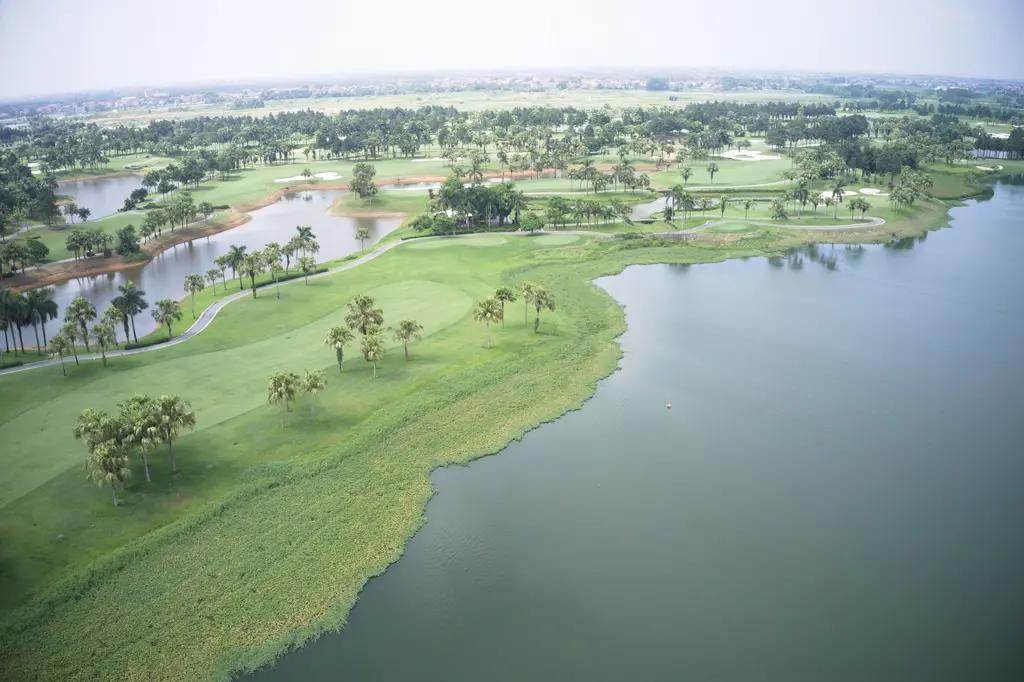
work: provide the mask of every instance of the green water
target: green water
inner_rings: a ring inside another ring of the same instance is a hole
[[[1024,679],[1024,274],[1024,186],[999,185],[993,199],[953,210],[952,228],[887,247],[821,248],[778,261],[755,259],[713,265],[636,267],[599,283],[627,307],[621,370],[603,382],[585,408],[538,429],[496,456],[434,474],[438,492],[427,508],[427,522],[402,559],[366,587],[344,630],[294,652],[256,676],[263,679],[504,681],[553,680],[1018,681]]]

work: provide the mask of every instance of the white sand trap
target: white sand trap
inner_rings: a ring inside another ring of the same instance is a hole
[[[883,193],[880,189],[874,188],[862,188],[860,191],[861,194],[872,196],[889,196],[888,193]]]
[[[334,180],[342,177],[339,173],[331,171],[332,172],[321,172],[315,174],[310,178],[300,175],[293,176],[285,178],[274,179],[276,183],[290,183],[295,182],[308,181],[314,178],[322,180]]]
[[[728,158],[733,160],[748,161],[764,161],[779,160],[782,158],[777,155],[766,154],[758,150],[747,149],[742,151],[728,150],[718,155],[724,158]]]
[[[977,169],[989,172],[1001,171],[1004,167],[1002,165],[998,165],[994,167],[990,166],[977,165],[976,167]]]
[[[412,162],[414,163],[422,163],[429,162],[444,161],[444,159],[439,157],[435,157],[431,158],[413,159]]]

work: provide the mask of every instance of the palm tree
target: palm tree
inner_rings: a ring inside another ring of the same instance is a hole
[[[298,241],[303,254],[308,250],[308,245],[316,239],[315,235],[313,234],[311,226],[305,225],[300,225],[296,227]]]
[[[43,287],[28,291],[25,296],[25,315],[32,324],[36,339],[37,353],[39,352],[39,326],[42,325],[43,331],[43,349],[47,346],[46,329],[46,324],[49,320],[58,319],[58,305],[53,299],[54,289],[50,287]]]
[[[720,214],[723,219],[726,210],[729,199],[728,195],[722,195],[719,200]]]
[[[204,279],[201,275],[194,273],[189,273],[185,278],[183,287],[184,291],[190,295],[191,311],[194,320],[196,317],[194,303],[195,294],[203,290],[205,287]]]
[[[713,162],[706,167],[706,169],[710,176],[710,180],[713,185],[714,179],[714,175],[719,171],[719,167],[717,163]]]
[[[160,442],[160,436],[157,427],[157,412],[151,397],[143,395],[136,395],[119,404],[119,420],[124,439],[126,445],[137,446],[143,463],[147,483],[151,483],[151,478],[148,460],[148,452]]]
[[[15,354],[17,354],[17,344],[14,338],[14,332],[13,328],[16,324],[19,305],[16,294],[10,289],[5,288],[0,290],[0,327],[4,332],[4,339],[7,352],[10,352],[13,344]],[[7,340],[9,331],[12,341]]]
[[[260,253],[265,268],[270,271],[275,284],[276,297],[280,300],[280,291],[278,275],[282,269],[281,262],[282,257],[280,246],[275,242],[269,242]]]
[[[77,325],[79,329],[78,335],[83,341],[88,352],[90,350],[87,324],[96,318],[97,313],[94,305],[84,297],[80,296],[72,300],[65,311],[65,321]]]
[[[129,341],[127,319],[116,306],[110,303],[104,311],[101,320],[105,322],[109,322],[111,326],[115,329],[114,344],[116,349],[118,342],[116,336],[116,325],[121,324],[125,331],[126,343]]]
[[[49,345],[51,356],[56,356],[60,358],[63,376],[67,376],[64,358],[70,352],[74,352],[74,342],[62,333],[57,333],[50,341]]]
[[[117,341],[116,336],[115,329],[112,323],[105,319],[93,326],[90,334],[99,347],[101,351],[102,362],[103,366],[107,366],[107,359],[105,353],[108,346],[116,346]]]
[[[228,260],[226,255],[222,255],[214,259],[215,264],[220,272],[220,276],[226,293],[227,290],[226,283],[226,270],[229,266]]]
[[[542,287],[538,287],[533,291],[532,302],[536,312],[536,316],[534,324],[534,332],[536,333],[539,327],[541,311],[545,309],[555,311],[555,302],[553,297],[547,290]]]
[[[281,372],[273,374],[270,379],[267,392],[269,404],[283,404],[285,409],[282,415],[282,426],[285,422],[285,414],[291,410],[290,404],[295,400],[300,384],[300,378],[297,374],[290,372]]]
[[[78,330],[74,323],[69,322],[65,322],[62,326],[59,334],[63,336],[68,342],[77,366],[80,364],[75,343],[77,338]]]
[[[247,247],[243,246],[231,245],[227,254],[224,255],[224,260],[227,266],[232,269],[233,279],[237,276],[239,281],[239,290],[243,289],[242,280],[240,274],[242,264],[246,255]]]
[[[339,371],[341,371],[344,357],[344,346],[353,340],[353,334],[347,327],[336,326],[329,329],[323,343],[335,349]]]
[[[363,337],[361,347],[362,353],[365,361],[372,363],[373,369],[373,378],[376,378],[377,363],[384,357],[384,345],[374,327],[370,332]]]
[[[152,312],[153,317],[158,324],[162,326],[166,326],[168,331],[168,340],[172,335],[172,326],[173,322],[181,320],[182,316],[179,303],[171,299],[163,299],[155,303],[155,308]]]
[[[221,274],[220,270],[216,268],[212,268],[207,270],[205,274],[206,281],[210,283],[213,288],[214,293],[216,293],[216,281],[220,278]]]
[[[493,296],[482,301],[478,302],[473,314],[476,321],[484,323],[487,329],[487,342],[486,347],[491,347],[491,342],[489,328],[491,324],[503,320],[503,311],[502,304]]]
[[[348,305],[349,312],[345,319],[347,325],[352,329],[357,330],[365,336],[384,325],[384,318],[381,309],[375,307],[375,301],[372,297],[365,295],[358,295]]]
[[[691,176],[693,171],[690,167],[685,167],[680,170],[680,174],[683,181],[683,185],[685,186]]]
[[[117,488],[122,487],[131,476],[131,470],[129,466],[129,459],[123,448],[110,441],[95,445],[86,461],[87,478],[98,486],[110,485],[114,507],[118,506]]]
[[[746,199],[743,204],[745,213],[744,216],[746,220],[748,217],[749,210],[753,207],[754,203],[751,199]]]
[[[308,256],[303,256],[299,258],[298,264],[304,276],[304,281],[307,286],[309,274],[315,271],[316,265],[314,259]]]
[[[132,334],[136,343],[138,342],[137,334],[135,328],[134,321],[134,317],[150,306],[145,299],[145,291],[138,289],[134,283],[130,280],[118,287],[120,295],[111,302],[128,317],[131,323]]]
[[[518,297],[513,289],[507,286],[503,286],[496,289],[494,296],[501,306],[502,310],[502,324],[504,327],[504,307],[506,303],[512,303],[516,301]]]
[[[89,453],[86,463],[87,478],[101,487],[107,485],[111,486],[114,506],[118,506],[117,487],[122,486],[131,475],[128,458],[124,445],[123,430],[119,421],[104,412],[86,408],[79,416],[73,432],[74,437],[84,442]]]
[[[370,239],[370,230],[365,226],[358,226],[356,230],[356,238],[360,243],[360,249],[361,251],[365,250],[365,240]]]
[[[156,436],[168,445],[168,451],[173,474],[177,472],[175,456],[173,450],[173,442],[183,429],[194,429],[196,421],[195,415],[189,403],[176,395],[164,395],[153,400],[151,406],[151,417]]]
[[[837,180],[833,187],[831,196],[834,203],[834,219],[837,219],[838,206],[843,200],[845,194],[844,187],[845,183],[841,180]]]
[[[524,325],[528,323],[529,306],[533,295],[533,291],[538,286],[530,282],[522,282],[520,285],[520,293],[524,301]]]
[[[254,298],[257,297],[255,282],[255,277],[263,271],[264,267],[263,256],[258,252],[246,254],[243,258],[240,267],[243,274],[250,277],[251,285],[251,291]]]
[[[303,391],[310,394],[312,398],[311,405],[311,414],[315,414],[316,397],[319,392],[325,389],[326,382],[322,372],[318,371],[311,371],[307,370],[304,375],[301,381],[301,387]]]
[[[421,339],[421,334],[424,328],[419,323],[413,320],[401,320],[396,328],[392,330],[395,340],[402,342],[406,361],[409,360],[408,344],[410,340],[416,339],[417,340]]]

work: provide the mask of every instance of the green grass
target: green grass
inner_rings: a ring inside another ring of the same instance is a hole
[[[72,368],[65,379],[57,366],[0,378],[0,390],[20,399],[0,402],[0,439],[6,476],[0,486],[0,581],[4,612],[0,642],[11,677],[208,678],[261,663],[325,628],[340,627],[365,580],[396,559],[419,524],[432,489],[428,473],[437,466],[494,452],[532,427],[580,404],[592,392],[595,380],[614,369],[623,322],[620,308],[590,281],[634,262],[703,262],[775,252],[809,239],[763,228],[734,243],[611,242],[558,234],[529,237],[484,236],[461,239],[411,242],[351,271],[282,287],[280,301],[270,291],[229,305],[203,334],[174,348]],[[172,479],[163,456],[154,452],[154,484],[144,484],[138,462],[122,508],[114,509],[107,494],[83,481],[83,450],[70,433],[76,414],[85,407],[106,409],[135,392],[177,393],[193,402],[199,429],[182,437],[176,448],[181,474]],[[328,326],[342,323],[345,302],[361,292],[375,295],[390,323],[407,316],[423,323],[426,337],[412,346],[408,364],[393,343],[376,380],[353,346],[341,374],[321,340]],[[539,280],[555,293],[559,310],[545,315],[540,334],[532,334],[518,302],[507,309],[507,326],[492,329],[493,347],[485,347],[487,332],[471,319],[470,307],[500,284]],[[282,410],[264,404],[265,381],[273,371],[324,368],[329,382],[314,412],[304,398],[282,426]],[[225,293],[220,286],[196,297],[200,306]]]

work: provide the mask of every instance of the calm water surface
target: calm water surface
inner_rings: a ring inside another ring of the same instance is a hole
[[[404,557],[366,587],[344,630],[289,655],[255,677],[265,680],[656,680],[915,681],[1024,679],[1024,276],[1024,188],[1001,185],[992,200],[954,209],[953,227],[891,247],[821,248],[776,261],[757,259],[709,265],[633,267],[599,283],[627,307],[621,370],[605,380],[585,407],[531,433],[496,456],[434,473],[438,492],[427,508],[428,523],[412,540]]]
[[[89,208],[91,212],[90,220],[94,220],[114,213],[123,206],[124,201],[132,191],[141,187],[141,176],[133,175],[119,176],[58,182],[57,194],[70,195],[79,207]]]
[[[100,313],[118,293],[117,287],[130,279],[144,290],[150,305],[163,298],[181,299],[184,295],[183,284],[185,276],[190,273],[204,273],[215,266],[214,260],[225,253],[230,245],[246,245],[250,251],[261,248],[270,241],[284,243],[293,236],[297,225],[311,225],[321,248],[317,256],[318,262],[338,258],[360,250],[360,244],[355,235],[358,227],[367,226],[371,237],[365,242],[368,247],[399,226],[401,220],[394,218],[357,218],[333,216],[326,211],[343,192],[339,190],[318,190],[287,195],[276,203],[251,213],[252,219],[242,226],[177,246],[135,268],[72,280],[55,286],[55,298],[62,314],[70,301],[80,294],[92,301]],[[139,338],[156,327],[147,309],[134,320]],[[60,329],[60,320],[48,322],[47,333],[51,335]],[[181,324],[187,326],[192,321],[187,310]],[[230,281],[231,273],[228,269],[229,287],[237,288],[239,283]]]

